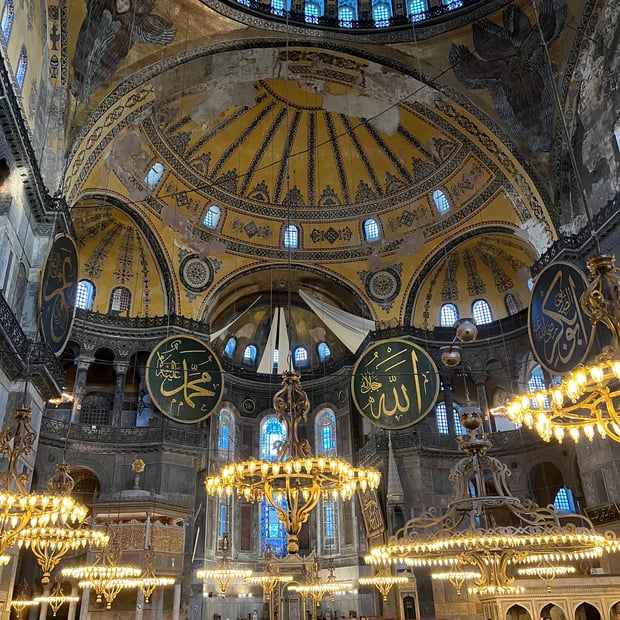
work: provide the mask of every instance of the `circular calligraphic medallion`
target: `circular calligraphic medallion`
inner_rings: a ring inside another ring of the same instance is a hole
[[[196,423],[206,418],[214,410],[221,400],[223,392],[223,373],[219,360],[207,345],[199,339],[186,335],[176,335],[162,340],[153,350],[147,361],[146,381],[149,394],[152,400],[165,415],[176,422],[187,423]]]
[[[66,234],[59,234],[55,238],[49,251],[44,265],[39,292],[40,326],[43,338],[55,355],[61,354],[69,338],[73,324],[78,283],[78,251],[74,240]]]
[[[580,299],[588,284],[585,274],[574,264],[558,260],[541,271],[534,284],[528,315],[528,329],[531,346],[535,357],[542,367],[554,375],[564,375],[583,362],[588,355],[594,339],[594,327],[580,305]]]
[[[353,372],[351,388],[354,402],[359,412],[373,424],[385,429],[399,429],[408,427],[422,420],[434,406],[439,392],[440,383],[437,367],[428,353],[416,344],[403,339],[391,339],[375,343],[368,347],[356,363]]]
[[[371,274],[366,281],[366,288],[368,293],[374,301],[381,302],[391,301],[396,297],[400,290],[400,279],[397,273],[391,269],[383,269]]]
[[[182,261],[179,268],[181,280],[184,286],[192,292],[199,293],[205,291],[209,286],[213,279],[213,269],[209,261],[201,258],[196,254],[186,256]]]

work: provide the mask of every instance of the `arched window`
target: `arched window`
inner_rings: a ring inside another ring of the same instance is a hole
[[[433,192],[432,197],[434,203],[439,213],[443,213],[447,212],[450,208],[450,204],[446,196],[442,190],[438,189]]]
[[[343,5],[338,8],[338,18],[340,21],[340,25],[344,27],[351,27],[353,22],[356,18],[356,13],[354,9],[351,5]]]
[[[307,366],[309,361],[308,352],[305,347],[297,347],[294,352],[294,362],[296,367],[300,367]]]
[[[306,1],[304,9],[304,13],[306,22],[313,23],[317,23],[320,16],[320,7],[318,3]]]
[[[273,368],[276,369],[278,365],[279,361],[279,350],[275,348],[274,347],[273,354]]]
[[[317,351],[320,362],[324,361],[331,357],[331,352],[329,347],[326,342],[320,342],[317,346]]]
[[[94,285],[89,280],[81,280],[78,284],[76,299],[76,307],[87,310],[91,310],[93,304],[95,289]]]
[[[575,512],[575,504],[572,492],[571,490],[565,487],[561,487],[558,491],[554,500],[554,507],[560,512]]]
[[[165,170],[164,164],[158,161],[154,163],[145,177],[144,181],[148,188],[153,189],[158,185],[162,178]]]
[[[428,5],[426,0],[410,0],[408,6],[409,10],[409,14],[413,21],[419,21],[425,19],[425,13],[428,9]]]
[[[228,506],[222,502],[219,507],[218,518],[218,535],[221,540],[224,534],[229,533],[228,524]]]
[[[517,300],[514,294],[508,292],[505,296],[504,301],[506,309],[509,315],[517,314],[521,309],[520,305]]]
[[[457,307],[453,304],[449,303],[447,304],[443,304],[440,311],[440,326],[445,327],[452,327],[459,317]]]
[[[442,0],[442,4],[448,7],[450,11],[451,10],[461,7],[463,3],[462,2],[461,0]]]
[[[18,88],[20,91],[23,87],[24,82],[28,65],[28,56],[26,48],[23,44],[22,46],[19,59],[17,66],[16,75],[15,75]]]
[[[322,498],[320,502],[320,531],[319,539],[321,543],[321,555],[328,555],[332,556],[339,552],[338,519],[338,504],[330,495],[326,498]]]
[[[219,457],[230,459],[232,454],[234,443],[234,439],[233,435],[234,431],[234,422],[232,412],[226,408],[220,410],[218,421],[218,429],[217,448]]]
[[[315,424],[316,448],[317,454],[321,456],[336,456],[337,452],[336,437],[336,420],[334,412],[331,409],[327,408],[320,411],[317,416]]]
[[[390,18],[392,13],[390,4],[383,2],[379,2],[373,6],[372,12],[373,18],[375,22],[375,26],[380,27],[390,26],[389,25]]]
[[[120,286],[112,289],[110,297],[110,301],[108,314],[114,315],[118,315],[126,311],[128,315],[131,301],[131,291],[126,287]]]
[[[216,229],[220,220],[221,216],[221,210],[219,206],[215,205],[211,205],[208,210],[204,217],[203,221],[203,225],[207,228]]]
[[[486,300],[481,299],[475,301],[472,305],[472,312],[473,318],[479,326],[480,325],[490,323],[494,320],[493,319],[490,307]]]
[[[448,434],[450,433],[447,414],[447,409],[445,401],[441,401],[435,405],[435,414],[437,427],[437,431],[441,434]],[[457,435],[465,434],[465,431],[461,425],[459,411],[455,405],[453,408],[453,418],[454,426]]]
[[[379,230],[379,226],[377,220],[373,218],[370,218],[364,221],[363,226],[364,237],[366,241],[373,241],[379,239],[380,235]]]
[[[230,337],[226,343],[224,350],[224,353],[227,357],[232,358],[236,349],[237,341],[235,337]]]
[[[276,556],[281,557],[285,554],[287,538],[286,530],[277,515],[277,511],[264,497],[261,503],[260,520],[260,532],[261,552],[264,552],[268,543]],[[278,455],[276,443],[286,440],[286,430],[284,425],[274,414],[263,418],[260,427],[260,460],[273,462]]]
[[[247,345],[244,350],[243,357],[243,363],[248,364],[254,364],[256,360],[257,353],[257,349],[255,345]]]
[[[14,0],[6,0],[5,4],[0,21],[0,25],[5,44],[8,44],[9,38],[11,33],[14,15]]]
[[[540,365],[536,365],[532,370],[528,379],[528,391],[531,393],[535,392],[546,387],[545,382],[545,378],[542,369]]]
[[[271,4],[272,12],[277,15],[283,15],[284,11],[284,0],[271,0]]]
[[[295,249],[299,247],[299,230],[297,226],[293,224],[290,224],[285,228],[283,241],[284,243],[284,247],[288,249]]]

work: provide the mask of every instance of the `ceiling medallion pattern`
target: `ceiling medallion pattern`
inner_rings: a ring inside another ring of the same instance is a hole
[[[213,281],[214,271],[210,262],[206,259],[202,258],[197,254],[189,254],[183,258],[180,264],[179,271],[182,284],[191,292],[198,293],[205,291]]]

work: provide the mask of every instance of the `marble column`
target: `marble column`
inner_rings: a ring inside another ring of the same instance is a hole
[[[89,616],[89,608],[90,592],[90,588],[84,588],[82,592],[82,596],[79,620],[88,620]]]
[[[134,615],[135,620],[142,620],[143,616],[144,608],[144,594],[142,589],[138,588],[137,592],[135,612],[135,617]]]
[[[158,587],[160,588],[156,588],[153,594],[153,603],[155,610],[155,620],[164,620],[164,604],[163,587]]]
[[[457,435],[457,430],[455,426],[454,404],[451,381],[451,377],[444,377],[442,382],[443,384],[443,394],[446,411],[446,415],[448,430],[448,435],[453,436]]]
[[[79,422],[79,416],[82,403],[85,393],[86,383],[88,370],[93,361],[94,360],[80,358],[77,362],[77,368],[73,390],[73,395],[74,399],[71,417],[71,422]]]
[[[119,427],[121,423],[121,417],[125,384],[128,367],[126,362],[118,362],[114,364],[115,376],[115,389],[111,420],[111,425],[115,427]]]
[[[67,620],[75,620],[77,609],[77,602],[71,602],[69,605]],[[72,584],[71,592],[71,596],[78,596],[78,587]]]
[[[483,418],[483,430],[490,433],[492,430],[488,402],[485,383],[486,379],[486,375],[477,374],[472,377],[475,382],[478,402]]]
[[[172,616],[172,620],[179,620],[180,616],[181,592],[181,584],[175,584],[174,587],[173,605]]]

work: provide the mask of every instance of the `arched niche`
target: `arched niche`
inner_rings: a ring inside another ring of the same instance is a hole
[[[543,620],[567,620],[567,617],[562,608],[554,603],[549,603],[540,610],[539,617]]]
[[[540,506],[546,506],[554,503],[557,493],[565,484],[563,474],[555,464],[547,461],[543,461],[532,468],[529,475],[530,486],[535,500]]]
[[[530,613],[522,605],[516,604],[509,608],[506,612],[506,620],[532,620]]]
[[[601,614],[598,608],[591,604],[587,602],[582,602],[575,610],[575,615],[574,613],[575,620],[602,620]]]

